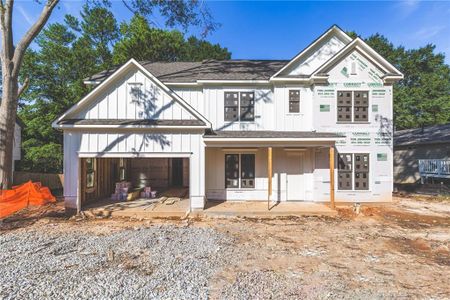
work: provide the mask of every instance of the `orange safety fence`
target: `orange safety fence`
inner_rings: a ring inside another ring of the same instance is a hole
[[[56,198],[52,194],[48,187],[42,187],[41,183],[39,182],[34,183],[29,181],[19,186],[15,186],[10,190],[0,190],[0,218],[8,216],[30,205],[35,206],[41,206],[51,202],[56,202]]]

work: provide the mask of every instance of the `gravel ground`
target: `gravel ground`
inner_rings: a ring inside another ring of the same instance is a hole
[[[24,215],[0,224],[0,299],[247,299],[450,299],[450,286],[444,282],[450,275],[450,204],[410,200],[399,201],[393,208],[366,208],[360,216],[353,215],[350,210],[340,210],[340,217],[330,218],[310,217],[267,220],[261,219],[213,219],[176,221],[164,220],[143,221],[114,219],[77,221],[64,219],[58,213],[28,217]]]
[[[0,236],[1,251],[0,256],[0,298],[11,299],[41,299],[45,298],[60,299],[64,298],[77,299],[102,299],[109,298],[132,299],[152,298],[169,299],[179,298],[190,299],[206,299],[208,295],[207,284],[212,274],[225,263],[230,256],[234,255],[233,239],[212,229],[202,228],[167,226],[156,226],[129,230],[123,230],[106,235],[94,235],[76,231],[62,235],[58,232],[29,231],[20,233],[11,232]]]

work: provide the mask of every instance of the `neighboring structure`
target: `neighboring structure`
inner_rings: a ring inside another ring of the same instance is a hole
[[[191,209],[203,209],[207,200],[311,201],[372,202],[391,201],[393,187],[392,100],[392,84],[404,77],[400,72],[359,38],[352,39],[337,26],[333,26],[290,61],[243,60],[159,63],[129,61],[117,69],[105,71],[87,79],[85,83],[97,86],[89,94],[57,120],[52,126],[64,130],[64,151],[65,199],[67,207],[80,209],[85,202],[108,196],[113,192],[113,181],[135,177],[134,184],[158,182],[159,186],[187,185],[190,191]]]
[[[450,124],[438,125],[421,128],[409,129],[396,131],[394,135],[394,179],[396,184],[410,184],[424,182],[427,178],[438,179],[450,178]]]

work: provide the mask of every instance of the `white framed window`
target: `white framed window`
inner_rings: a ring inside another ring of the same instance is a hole
[[[224,120],[232,122],[235,121],[239,121],[243,122],[248,121],[255,121],[255,94],[253,91],[245,92],[234,92],[228,91],[224,93]]]
[[[255,154],[225,154],[225,188],[236,188],[234,189],[243,188],[241,189],[254,188],[255,186]]]
[[[300,113],[300,90],[289,90],[289,113]]]
[[[349,123],[354,122],[369,122],[369,91],[337,91],[337,122],[345,122]]]
[[[369,153],[338,153],[338,190],[369,190],[370,157]]]

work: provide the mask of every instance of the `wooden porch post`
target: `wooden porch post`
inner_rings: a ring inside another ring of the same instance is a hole
[[[334,146],[331,146],[329,149],[329,161],[330,181],[330,204],[332,209],[335,209],[335,177],[334,179],[335,170],[334,172],[335,166],[335,155]]]
[[[272,192],[272,147],[268,147],[268,210],[270,210],[270,203]]]

